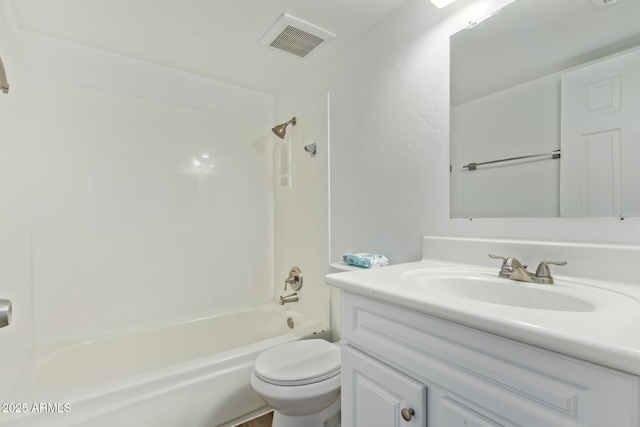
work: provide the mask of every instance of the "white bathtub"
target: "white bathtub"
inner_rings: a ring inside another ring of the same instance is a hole
[[[285,307],[266,305],[225,314],[93,339],[68,345],[38,348],[27,363],[9,397],[0,409],[0,426],[66,426],[99,427],[105,426],[168,427],[182,426],[195,427],[230,426],[266,411],[264,404],[251,389],[249,382],[252,365],[258,354],[270,347],[284,342],[313,337],[329,339],[331,330]],[[288,327],[287,318],[293,319],[293,330]]]

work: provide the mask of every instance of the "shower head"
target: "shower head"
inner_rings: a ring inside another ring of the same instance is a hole
[[[6,75],[6,73],[1,57],[0,60],[0,89],[3,93],[7,94],[9,91],[9,86]]]
[[[286,127],[290,124],[294,125],[295,126],[297,122],[296,117],[293,117],[293,118],[286,122],[282,124],[276,126],[272,128],[273,133],[281,139],[285,139],[284,138],[286,131]]]

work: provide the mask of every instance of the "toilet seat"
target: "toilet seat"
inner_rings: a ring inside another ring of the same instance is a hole
[[[254,374],[261,380],[270,384],[282,386],[299,386],[317,383],[334,377],[340,374],[341,357],[340,348],[322,339],[311,339],[309,340],[295,341],[277,346],[265,351],[257,357],[254,366]]]

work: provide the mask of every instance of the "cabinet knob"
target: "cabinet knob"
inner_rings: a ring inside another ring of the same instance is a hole
[[[411,421],[413,415],[415,415],[415,412],[413,408],[403,408],[401,411],[402,418],[406,421]]]

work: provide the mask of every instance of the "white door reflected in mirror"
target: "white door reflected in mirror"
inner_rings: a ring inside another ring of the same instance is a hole
[[[560,200],[561,216],[620,216],[640,214],[640,192],[637,184],[640,180],[640,169],[637,165],[640,154],[640,130],[638,116],[640,109],[640,50],[636,50],[566,73],[562,75],[561,104],[561,146],[562,150]]]

